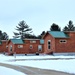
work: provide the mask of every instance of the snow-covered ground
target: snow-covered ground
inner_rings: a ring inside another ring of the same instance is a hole
[[[15,59],[15,56],[5,56],[1,54],[0,55],[0,62],[14,65],[18,65],[27,66],[39,68],[46,69],[55,70],[64,72],[71,73],[75,74],[75,56],[53,56],[47,55],[33,56],[16,56],[16,57]],[[19,60],[20,61],[15,61],[16,59]],[[56,59],[56,58],[60,58],[61,59]],[[34,59],[38,59],[38,60],[34,60]],[[48,60],[44,60],[45,59],[49,59]],[[39,59],[44,59],[42,60]]]
[[[27,75],[25,74],[24,74],[15,70],[4,67],[0,66],[0,75]]]

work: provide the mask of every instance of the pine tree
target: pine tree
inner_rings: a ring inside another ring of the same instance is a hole
[[[9,38],[6,32],[2,32],[0,29],[0,40],[8,40]]]
[[[75,31],[75,28],[73,22],[70,20],[67,26],[64,27],[63,31]]]
[[[25,34],[31,33],[32,31],[31,27],[30,29],[29,27],[24,20],[22,21],[20,21],[18,25],[17,27],[16,25],[16,29],[18,32],[19,33],[15,32],[14,31],[14,36],[15,34],[14,38],[19,38],[24,39],[25,38]]]
[[[50,30],[53,31],[61,31],[60,27],[56,24],[54,22],[51,26]]]

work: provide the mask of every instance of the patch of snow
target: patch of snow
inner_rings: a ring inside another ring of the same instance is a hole
[[[1,57],[0,62],[9,64],[16,65],[28,66],[32,67],[45,69],[54,70],[60,71],[64,72],[71,73],[75,74],[75,66],[74,68],[75,64],[75,59],[71,59],[65,60],[67,59],[63,59],[55,60],[57,59],[49,60],[31,60],[17,61],[10,61],[8,60],[21,59],[41,59],[54,58],[75,58],[75,56],[53,56],[47,55],[33,56],[16,56],[16,58],[13,56],[8,56],[0,55],[0,59]]]
[[[71,73],[75,74],[75,66],[74,68],[75,64],[75,60],[38,60],[36,61],[33,60],[29,61],[21,61],[11,62],[7,62],[5,63],[15,65],[28,66],[37,68],[46,69],[59,71],[70,73]]]
[[[0,66],[0,75],[27,75],[25,74],[20,72],[12,69]]]
[[[47,55],[43,55],[35,56],[37,55],[33,56],[16,56],[16,59],[42,59],[55,58],[75,58],[75,56],[57,56]]]
[[[19,59],[43,59],[56,58],[65,58],[63,59],[68,58],[75,58],[75,56],[57,56],[47,55],[43,55],[35,56],[37,55],[33,56],[6,56],[2,54],[0,54],[0,59],[1,57],[0,61],[12,60]]]

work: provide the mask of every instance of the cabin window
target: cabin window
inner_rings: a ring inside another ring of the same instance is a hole
[[[36,41],[35,40],[31,40],[30,43],[36,43]]]
[[[12,45],[10,45],[10,50],[12,53]]]
[[[18,45],[18,48],[23,48],[23,45]]]
[[[66,43],[68,41],[66,40],[60,40],[60,43]]]
[[[8,48],[8,46],[5,47]]]
[[[42,51],[42,45],[38,45],[38,51]]]
[[[48,40],[48,49],[51,49],[51,40]]]
[[[32,47],[34,46],[30,45],[30,49],[34,48]]]

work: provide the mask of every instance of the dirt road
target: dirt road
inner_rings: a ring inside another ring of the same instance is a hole
[[[0,63],[0,66],[2,66],[16,70],[24,73],[28,75],[75,75],[75,74],[70,74],[62,72],[55,71],[51,70],[47,70],[36,68],[29,67],[25,66],[20,66],[16,65],[18,66],[6,64],[2,63]],[[11,74],[10,73],[10,75],[11,75]]]

